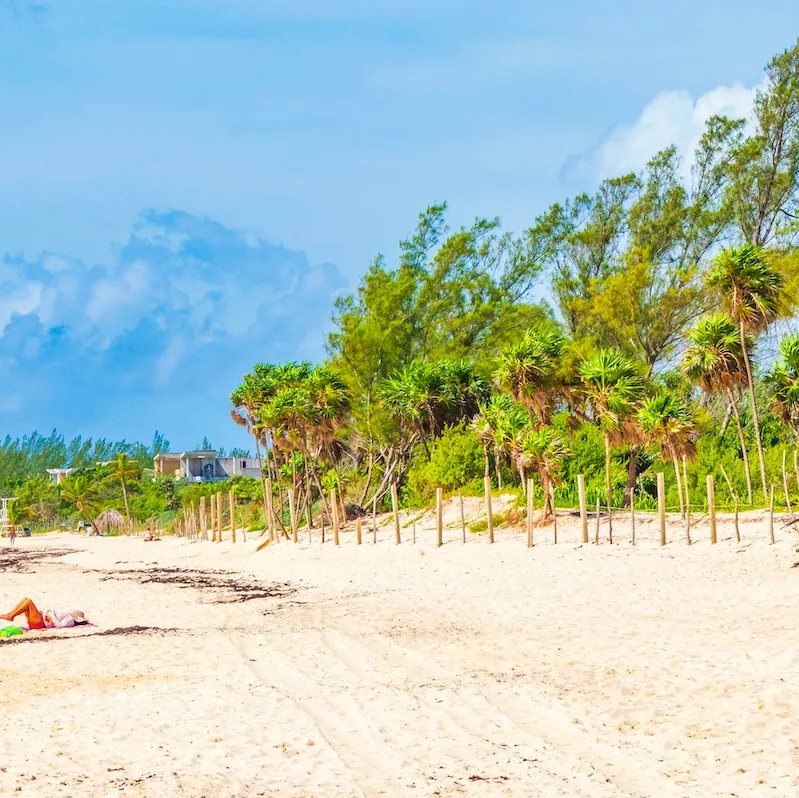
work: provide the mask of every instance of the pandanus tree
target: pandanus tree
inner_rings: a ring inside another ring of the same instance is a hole
[[[242,383],[231,395],[231,401],[234,407],[231,411],[231,417],[236,424],[246,429],[253,437],[255,445],[256,460],[263,490],[263,498],[265,518],[268,518],[267,487],[263,472],[263,463],[261,451],[261,441],[262,437],[259,433],[260,417],[260,412],[268,395],[268,388],[264,379],[253,373],[245,376]]]
[[[697,430],[692,410],[682,397],[672,391],[663,389],[652,397],[645,399],[638,412],[637,418],[647,442],[659,448],[661,458],[672,463],[674,469],[679,497],[680,514],[684,517],[685,511],[684,491],[679,463],[682,458],[693,459],[696,453],[696,440]]]
[[[612,541],[612,504],[611,449],[640,441],[640,430],[636,422],[635,413],[644,388],[639,365],[616,349],[601,349],[581,365],[579,369],[583,385],[583,395],[587,407],[603,434],[605,450],[605,481],[609,531]]]
[[[780,343],[780,359],[766,377],[766,382],[771,392],[772,398],[772,407],[783,423],[790,428],[797,440],[799,440],[799,333],[795,333],[784,338]]]
[[[727,400],[735,418],[742,454],[747,489],[748,503],[752,504],[752,482],[746,441],[736,393],[747,384],[747,375],[744,360],[744,348],[737,325],[725,314],[714,314],[704,318],[692,329],[687,331],[688,346],[682,360],[682,372],[707,395],[723,395]],[[745,345],[751,345],[751,337],[745,336]]]
[[[558,331],[550,327],[540,325],[526,331],[521,340],[508,346],[500,356],[494,376],[495,383],[526,408],[532,426],[550,424],[555,395],[559,390],[560,360],[564,351],[564,340]]]
[[[546,426],[536,429],[527,429],[522,437],[518,455],[519,459],[523,461],[526,467],[533,467],[538,471],[544,496],[544,518],[548,520],[555,512],[553,487],[557,482],[563,463],[569,452],[568,445],[552,426]]]
[[[752,418],[758,455],[760,475],[764,499],[769,499],[765,464],[749,349],[748,337],[763,333],[784,311],[783,278],[767,261],[761,249],[753,244],[746,244],[740,247],[725,250],[719,254],[706,277],[706,286],[718,292],[730,316],[737,325],[747,380]]]
[[[108,480],[114,482],[119,482],[121,486],[126,517],[130,520],[130,514],[128,496],[128,483],[138,478],[140,474],[140,468],[138,462],[125,453],[118,453],[115,458],[111,461]]]
[[[501,457],[503,433],[502,429],[504,420],[513,410],[516,404],[510,395],[503,393],[493,393],[488,400],[478,405],[478,412],[471,421],[471,427],[477,435],[484,448],[485,476],[489,476],[490,453],[493,448],[495,465],[499,488],[501,486],[500,456]]]
[[[766,382],[770,390],[772,408],[781,420],[793,433],[795,443],[799,441],[799,333],[795,333],[783,339],[780,344],[780,358],[766,378]],[[794,448],[794,469],[798,488],[799,486],[799,456]],[[787,496],[787,479],[785,475],[785,455],[783,455],[783,479]]]
[[[410,424],[417,433],[428,455],[427,439],[433,439],[447,423],[455,423],[462,418],[470,417],[487,393],[487,386],[469,361],[444,360],[430,364],[416,360],[382,382],[381,391],[384,404],[392,415]]]

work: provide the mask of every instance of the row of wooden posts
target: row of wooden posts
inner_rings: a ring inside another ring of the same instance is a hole
[[[225,499],[223,492],[218,492],[207,497],[202,496],[197,504],[192,503],[185,511],[183,518],[176,523],[176,535],[184,537],[221,542],[223,537],[223,531],[226,526],[223,521],[223,514]],[[236,504],[234,495],[232,490],[228,492],[227,501],[229,508],[229,522],[231,542],[236,543],[236,529],[235,514]],[[246,543],[246,529],[242,526],[242,538]]]
[[[179,536],[221,542],[224,528],[223,519],[223,494],[219,492],[207,497],[201,497],[198,504],[192,504],[178,523],[176,531]],[[715,488],[713,475],[707,475],[706,488],[710,542],[715,545],[717,538]],[[657,473],[658,518],[661,545],[666,545],[667,537],[664,472]],[[585,479],[584,474],[578,474],[578,488],[582,543],[589,543],[589,526]],[[534,480],[529,478],[526,485],[526,530],[528,547],[534,546]],[[490,477],[484,477],[484,494],[488,543],[494,544],[494,534],[491,486]],[[341,525],[339,504],[335,489],[330,494],[331,524],[334,544],[339,546]],[[390,489],[395,543],[402,543],[397,487],[395,483]],[[299,523],[294,490],[288,489],[291,540],[296,543],[299,539]],[[436,488],[436,546],[443,546],[443,490]],[[271,489],[266,495],[269,542],[279,540],[279,535],[275,521]],[[235,498],[231,490],[228,495],[231,542],[236,543]],[[683,509],[687,544],[692,544],[690,500],[686,494],[686,505]],[[770,541],[774,544],[774,489],[772,485],[770,497],[769,520]],[[631,524],[631,542],[635,546],[636,524],[634,493],[628,510]],[[597,497],[595,521],[594,542],[599,543],[601,503]],[[466,543],[466,526],[462,496],[459,496],[462,542]],[[372,542],[377,543],[376,501],[372,502]],[[362,517],[355,520],[356,544],[363,543]],[[604,508],[607,512],[609,542],[613,543],[612,508]],[[736,500],[734,522],[737,541],[741,540],[738,519],[738,504]],[[555,512],[553,519],[553,542],[558,543],[558,520]],[[325,542],[326,527],[323,519],[321,525],[321,543]],[[308,517],[307,528],[310,543],[312,524]],[[242,538],[246,542],[246,531],[242,526]],[[413,522],[413,537],[415,543],[415,521]],[[289,538],[288,532],[282,529],[284,537]]]

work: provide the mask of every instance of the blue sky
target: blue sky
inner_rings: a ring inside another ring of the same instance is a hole
[[[552,201],[590,187],[603,175],[634,167],[671,140],[688,150],[709,112],[745,112],[767,61],[799,32],[796,0],[655,3],[567,0],[558,3],[395,0],[69,0],[32,2],[0,0],[0,254],[0,362],[5,380],[0,402],[0,431],[18,434],[36,429],[149,440],[156,426],[179,448],[192,446],[204,436],[227,447],[242,441],[227,416],[227,395],[253,361],[321,356],[332,297],[352,286],[376,252],[391,257],[420,210],[432,201],[448,200],[453,224],[498,214],[509,229],[522,230]]]

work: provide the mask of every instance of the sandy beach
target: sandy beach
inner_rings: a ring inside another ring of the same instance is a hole
[[[614,545],[581,545],[578,519],[561,517],[557,547],[550,528],[536,529],[536,547],[527,550],[523,531],[499,529],[493,547],[483,535],[470,535],[463,546],[454,506],[447,505],[445,546],[436,549],[432,513],[419,520],[415,545],[408,525],[398,547],[388,525],[357,547],[353,530],[344,531],[340,548],[302,533],[300,544],[283,542],[256,553],[257,539],[232,544],[166,538],[154,544],[138,538],[90,538],[57,534],[19,540],[16,550],[1,548],[3,606],[26,594],[40,604],[82,608],[96,626],[75,630],[39,632],[0,643],[1,740],[0,793],[39,796],[585,796],[595,797],[792,796],[799,793],[799,660],[796,639],[799,575],[796,531],[777,523],[775,545],[770,545],[764,516],[746,518],[737,544],[728,518],[719,521],[719,543],[711,547],[704,520],[694,529],[694,546],[687,546],[678,520],[670,523],[668,546],[658,547],[655,518],[638,518],[638,546],[630,546],[628,520],[617,519]]]

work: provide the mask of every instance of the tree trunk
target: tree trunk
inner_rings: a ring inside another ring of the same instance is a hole
[[[606,499],[608,519],[608,528],[609,536],[612,543],[612,494],[611,471],[611,450],[608,436],[604,435],[605,451],[606,492]]]
[[[259,473],[262,485],[263,496],[264,518],[267,525],[269,528],[269,513],[267,495],[267,481],[263,473],[263,463],[262,461],[260,445],[257,433],[253,429],[253,435],[255,443],[256,460],[258,464]]]
[[[720,438],[724,438],[727,429],[733,412],[732,403],[728,401],[728,406],[725,415],[720,431]]]
[[[544,496],[543,509],[543,518],[544,522],[548,521],[554,514],[554,510],[552,498],[553,494],[551,487],[551,478],[547,467],[543,464],[538,470]]]
[[[126,483],[125,478],[121,479],[121,484],[123,495],[123,500],[127,519],[130,520],[130,515]]]
[[[683,521],[685,518],[685,507],[682,482],[678,460],[676,454],[673,454],[672,459],[674,469],[676,478],[679,498],[680,516]]]
[[[495,469],[497,480],[497,485],[498,489],[502,490],[502,482],[501,469],[500,454],[499,450],[495,445],[494,449]]]
[[[485,467],[484,474],[485,478],[490,476],[490,462],[489,449],[489,445],[486,441],[484,444],[484,461]]]
[[[756,404],[756,400],[751,366],[746,345],[745,336],[745,328],[742,321],[739,326],[742,349],[746,371],[750,396],[751,410],[755,433],[763,495],[765,501],[769,501],[769,492],[767,483],[764,454],[762,445],[758,412]]]
[[[631,502],[631,498],[637,484],[639,453],[639,447],[635,445],[630,447],[630,459],[628,467],[628,474],[627,481],[624,492],[623,507],[629,507]]]
[[[745,471],[745,475],[747,488],[748,503],[751,507],[753,500],[752,483],[748,455],[744,433],[738,408],[731,390],[728,391],[729,399],[736,422],[739,438],[742,448],[742,455]]]

